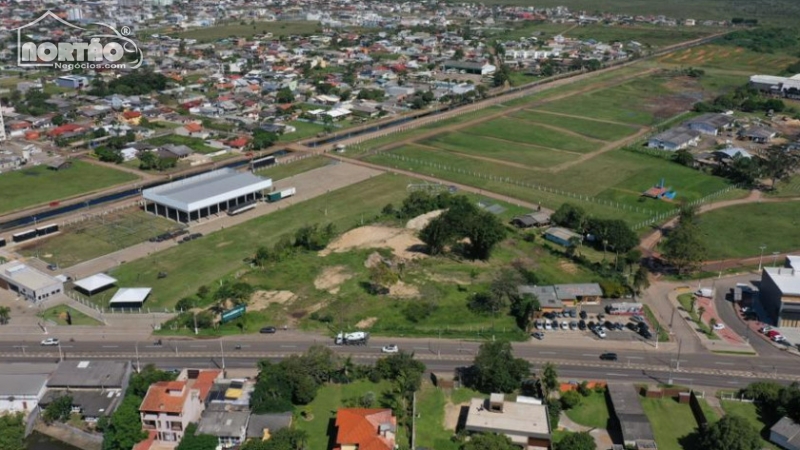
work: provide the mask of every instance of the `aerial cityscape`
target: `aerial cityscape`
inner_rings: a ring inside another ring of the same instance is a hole
[[[0,254],[0,450],[800,450],[800,2],[732,0],[489,0],[484,2],[356,0],[0,0]]]

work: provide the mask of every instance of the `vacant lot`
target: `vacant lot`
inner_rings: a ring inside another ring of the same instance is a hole
[[[583,153],[589,152],[599,149],[597,143],[578,136],[559,132],[551,128],[540,126],[527,122],[509,118],[501,118],[470,127],[465,132],[470,135],[485,136],[497,139],[499,146],[508,141],[533,144],[539,146]]]
[[[331,159],[321,156],[313,156],[294,161],[268,166],[257,171],[259,175],[270,178],[274,181],[290,177],[302,173],[334,163]]]
[[[321,30],[317,22],[263,21],[243,24],[235,23],[200,28],[178,33],[179,37],[187,39],[196,39],[200,42],[210,42],[222,39],[231,38],[243,38],[248,39],[254,36],[271,33],[275,36],[302,35],[312,34]]]
[[[652,426],[656,442],[660,450],[694,450],[700,448],[698,444],[697,423],[688,404],[680,404],[675,400],[670,398],[656,399],[640,398],[644,410]],[[716,415],[701,398],[700,402],[709,421],[713,422],[717,420]]]
[[[592,391],[588,397],[581,397],[581,401],[579,405],[565,412],[569,418],[579,424],[590,427],[604,429],[609,427],[610,414],[605,391],[601,392]]]
[[[199,153],[212,153],[220,150],[220,149],[209,146],[203,140],[199,138],[171,134],[147,140],[146,142],[153,145],[165,145],[169,144],[178,145],[184,145]]]
[[[94,326],[102,324],[96,320],[66,305],[59,305],[47,309],[38,314],[38,316],[45,320],[61,325],[76,325],[74,326],[87,325]],[[68,313],[71,318],[71,324],[67,322],[67,317]]]
[[[707,68],[741,72],[767,74],[778,74],[784,71],[786,67],[798,61],[796,56],[779,53],[775,54],[759,53],[746,49],[732,46],[710,45],[705,45],[674,52],[659,59],[660,63],[679,65],[685,67]]]
[[[97,166],[83,161],[73,160],[71,168],[58,171],[53,171],[42,165],[11,172],[0,174],[0,213],[6,213],[11,211],[93,192],[107,187],[138,179],[135,175],[106,167]]]
[[[519,164],[532,168],[545,168],[555,166],[576,159],[580,154],[556,149],[546,148],[530,143],[520,143],[508,141],[501,141],[492,138],[464,133],[447,133],[420,142],[420,144],[438,149],[479,158],[485,158]]]
[[[536,111],[532,110],[523,110],[512,115],[512,116],[533,122],[552,126],[560,128],[592,138],[607,141],[616,141],[637,133],[637,127],[605,121],[600,121],[575,117]]]
[[[661,27],[645,25],[627,26],[589,25],[575,28],[566,33],[566,37],[578,38],[584,40],[593,39],[597,41],[609,43],[618,42],[626,43],[634,41],[655,47],[662,47],[703,37],[721,31],[715,28],[693,27]]]
[[[708,248],[708,259],[717,259],[738,258],[759,255],[761,245],[766,245],[766,254],[776,251],[787,252],[800,249],[800,235],[797,231],[800,226],[800,203],[791,201],[780,203],[766,202],[733,206],[712,211],[700,216],[700,228]]]
[[[22,253],[27,256],[37,256],[46,262],[56,264],[60,267],[69,267],[145,241],[169,230],[175,230],[179,228],[177,224],[166,219],[149,214],[137,209],[134,209],[107,215],[63,228],[62,232],[46,239],[39,240],[22,249]]]

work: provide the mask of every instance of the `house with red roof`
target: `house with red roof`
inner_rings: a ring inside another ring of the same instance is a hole
[[[138,126],[140,123],[142,117],[142,113],[138,111],[129,111],[131,110],[122,112],[121,117],[120,116],[121,121],[129,125]]]
[[[141,422],[143,430],[150,434],[155,433],[154,441],[177,444],[182,439],[184,432],[189,424],[198,421],[205,407],[205,401],[215,381],[222,377],[222,370],[208,370],[186,369],[179,375],[175,381],[163,381],[154,383],[149,387],[146,395],[139,408]]]
[[[395,438],[397,422],[391,409],[380,409],[348,408],[338,410],[335,423],[336,431],[336,438],[333,450],[393,450],[395,446]]]
[[[57,127],[49,131],[48,135],[53,138],[57,138],[69,134],[78,134],[87,130],[84,126],[72,123],[73,124],[65,124]]]

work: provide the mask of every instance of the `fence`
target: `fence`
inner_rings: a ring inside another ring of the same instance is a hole
[[[181,312],[173,308],[162,308],[158,309],[152,308],[108,308],[102,307],[84,296],[73,290],[64,290],[65,294],[71,299],[101,314],[169,314],[170,316]]]
[[[702,205],[710,201],[730,192],[735,189],[741,189],[743,186],[738,184],[729,186],[706,196],[688,203],[687,206],[693,207]],[[680,213],[680,209],[677,208],[670,211],[658,214],[645,221],[639,223],[633,226],[634,231],[668,219],[672,217],[676,216]]]
[[[92,214],[87,213],[63,222],[62,227],[66,228],[80,224],[89,221],[100,219],[109,215],[133,208],[138,208],[141,204],[138,200],[132,202],[117,206],[113,208],[104,210],[100,212]]]

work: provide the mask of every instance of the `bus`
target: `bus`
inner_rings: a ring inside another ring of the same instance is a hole
[[[59,226],[56,224],[49,224],[36,228],[37,237],[38,236],[43,236],[51,234],[59,231]]]
[[[12,237],[13,242],[17,243],[26,241],[37,237],[37,232],[35,229],[31,229],[25,231],[14,234]]]
[[[257,203],[258,202],[250,201],[252,202],[247,202],[233,207],[227,211],[229,216],[234,216],[255,208]]]

